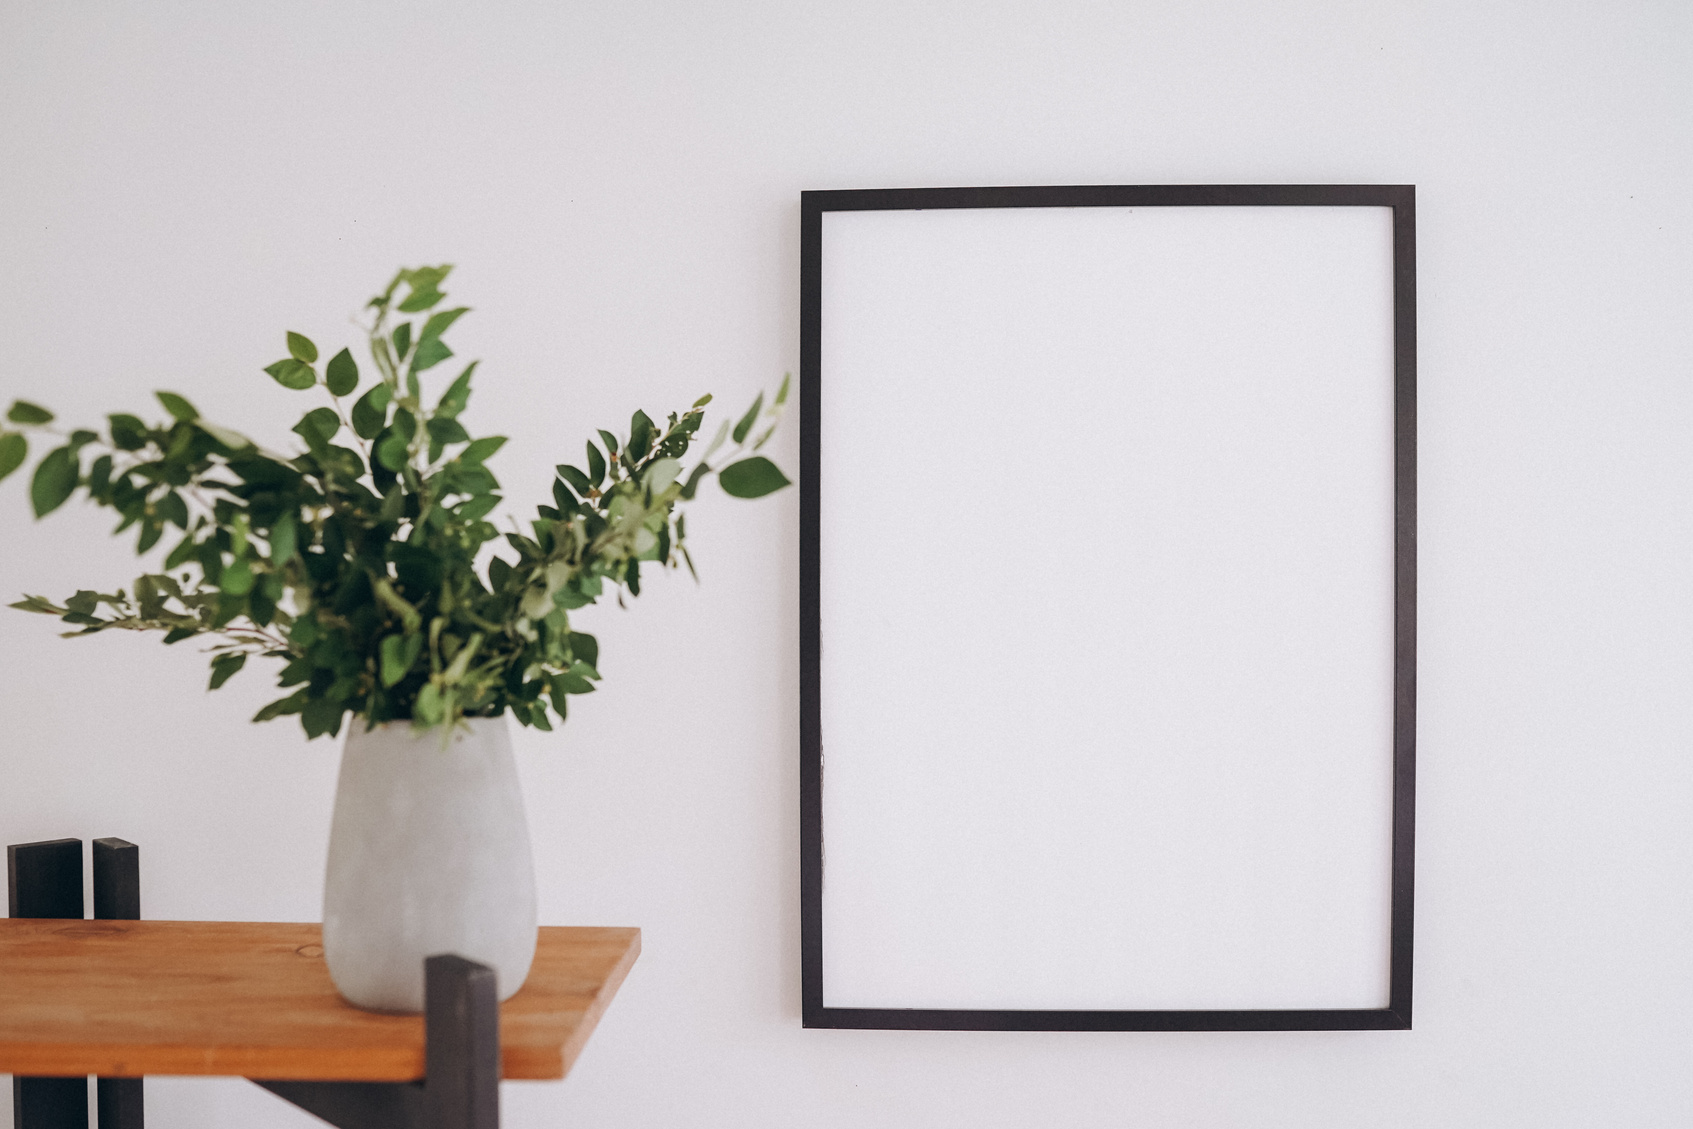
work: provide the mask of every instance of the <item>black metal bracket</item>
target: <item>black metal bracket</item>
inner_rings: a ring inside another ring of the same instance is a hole
[[[81,839],[65,839],[7,846],[9,916],[30,918],[81,919],[84,915],[83,860]],[[86,1077],[16,1076],[13,1080],[13,1129],[89,1129]],[[101,838],[92,843],[94,918],[108,920],[134,920],[140,917],[138,851],[134,844],[115,838]],[[144,1129],[142,1078],[98,1078],[96,1085],[98,1129]]]
[[[425,960],[425,1080],[397,1083],[254,1080],[259,1086],[341,1129],[499,1129],[499,1014],[495,972],[490,967],[446,953]],[[7,846],[9,916],[39,918],[83,918],[82,840],[64,839]],[[86,1077],[17,1077],[13,1078],[13,1129],[89,1129]],[[138,848],[122,839],[104,838],[93,841],[93,887],[96,919],[135,920],[140,917]],[[97,1083],[98,1129],[145,1129],[142,1078],[98,1078]]]
[[[342,1129],[497,1129],[500,1058],[496,976],[490,967],[450,954],[426,958],[425,1079],[419,1082],[386,1083],[254,1080],[258,1085]]]

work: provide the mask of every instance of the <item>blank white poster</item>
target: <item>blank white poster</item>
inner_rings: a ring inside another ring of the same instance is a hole
[[[1371,207],[1202,206],[825,212],[822,226],[820,555],[824,1005],[829,1007],[1102,1010],[1380,1008],[1388,1005],[1393,655],[1393,359],[1391,209]]]

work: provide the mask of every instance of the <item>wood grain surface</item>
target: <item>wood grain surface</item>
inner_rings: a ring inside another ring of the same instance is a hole
[[[398,1081],[420,1079],[425,1071],[423,1018],[380,1014],[356,1009],[338,997],[323,961],[319,924],[0,919],[0,1073],[39,1075],[234,1075],[266,1079]],[[503,1077],[523,1079],[562,1079],[640,952],[640,932],[634,928],[542,927],[532,973],[522,989],[500,1009]]]

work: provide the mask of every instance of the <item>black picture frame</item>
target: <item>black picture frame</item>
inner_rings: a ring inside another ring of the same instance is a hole
[[[1379,1030],[1411,1028],[1412,990],[1415,778],[1416,553],[1416,384],[1415,191],[1412,185],[1155,185],[955,188],[810,191],[801,196],[801,570],[800,789],[802,1000],[804,1026],[814,1028],[970,1030],[1208,1031],[1237,1030]],[[825,1006],[824,925],[825,829],[823,825],[822,636],[820,489],[822,462],[822,349],[824,217],[830,213],[874,210],[1209,207],[1377,207],[1392,211],[1393,523],[1391,877],[1387,1007],[1363,1009],[1231,1010],[1016,1010]]]

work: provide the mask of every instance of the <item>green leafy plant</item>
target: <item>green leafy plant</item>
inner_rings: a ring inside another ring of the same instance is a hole
[[[298,714],[308,737],[338,733],[347,713],[374,723],[408,719],[423,728],[510,711],[520,723],[546,729],[567,716],[569,697],[591,692],[600,677],[597,639],[572,629],[568,614],[610,593],[639,595],[644,564],[693,570],[681,507],[713,472],[730,495],[753,499],[789,485],[781,470],[757,451],[769,440],[788,395],[787,379],[767,406],[762,393],[738,420],[726,421],[691,468],[683,462],[699,433],[710,394],[660,423],[636,410],[624,435],[602,429],[585,444],[583,465],[563,464],[529,527],[503,534],[513,558],[482,551],[502,536],[488,518],[503,499],[488,462],[506,439],[474,436],[462,424],[477,363],[471,362],[429,403],[422,378],[454,355],[443,338],[466,308],[443,308],[449,266],[403,269],[366,308],[374,382],[365,383],[350,350],[342,349],[321,366],[314,341],[289,331],[286,356],[263,370],[286,389],[326,391],[330,403],[308,411],[293,428],[305,450],[276,454],[202,417],[183,396],[157,392],[169,420],[155,425],[125,412],[109,415],[106,430],[57,431],[52,412],[26,401],[13,402],[0,429],[0,479],[27,460],[30,435],[60,438],[34,469],[29,496],[39,519],[78,493],[122,515],[115,533],[137,529],[137,553],[147,553],[173,528],[179,538],[158,572],[139,576],[129,592],[79,591],[61,604],[32,594],[11,607],[61,617],[80,636],[115,629],[163,632],[167,645],[200,635],[213,637],[210,688],[222,686],[254,655],[283,660],[278,684],[291,692],[261,709],[254,721]]]

